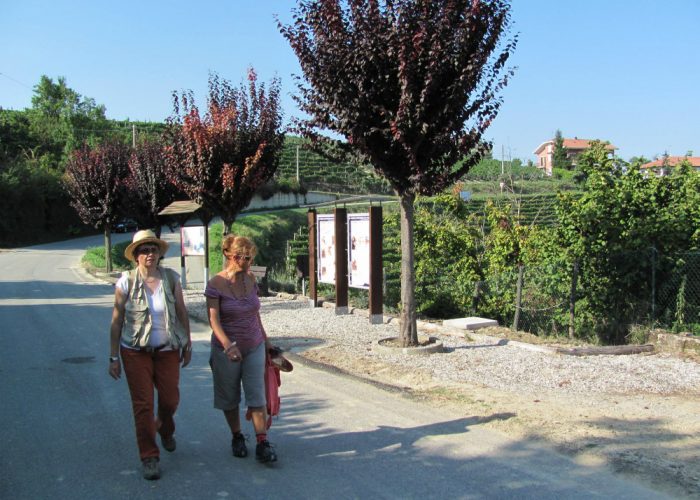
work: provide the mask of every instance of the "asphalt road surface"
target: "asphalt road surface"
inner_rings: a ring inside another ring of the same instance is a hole
[[[293,372],[282,376],[282,412],[268,435],[278,451],[279,461],[269,467],[256,462],[253,456],[243,459],[231,457],[229,433],[221,413],[213,409],[206,325],[195,324],[196,343],[192,364],[181,372],[181,403],[176,418],[177,452],[161,454],[162,479],[151,482],[142,479],[126,380],[114,381],[108,375],[108,333],[114,287],[96,281],[79,270],[79,260],[85,247],[103,243],[100,236],[0,252],[0,499],[86,499],[159,498],[175,499],[346,498],[661,498],[663,494],[597,467],[581,464],[544,446],[512,440],[483,428],[475,418],[439,411],[370,385],[297,363]],[[244,431],[250,434],[249,449],[255,448],[252,428],[245,422]],[[495,414],[492,419],[513,417]]]

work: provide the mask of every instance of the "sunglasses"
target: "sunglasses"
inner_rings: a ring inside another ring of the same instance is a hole
[[[253,258],[251,257],[253,256],[247,255],[236,254],[232,256],[235,260],[240,260],[249,261]]]
[[[154,254],[159,253],[160,249],[156,246],[142,246],[144,247],[139,247],[137,250],[137,255],[143,255]]]

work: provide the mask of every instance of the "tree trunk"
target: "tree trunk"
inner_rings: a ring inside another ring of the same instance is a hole
[[[652,344],[645,344],[641,345],[602,346],[566,348],[556,348],[556,352],[560,354],[577,356],[600,355],[629,355],[655,351],[655,346]]]
[[[236,217],[231,218],[231,219],[222,217],[223,226],[223,230],[222,231],[223,237],[225,237],[230,234],[232,230],[232,226],[235,221]]]
[[[105,254],[106,272],[112,272],[111,244],[111,229],[109,224],[105,224],[104,229],[104,236]]]
[[[416,346],[418,342],[416,316],[415,289],[414,246],[414,193],[400,193],[401,217],[401,303],[400,328],[400,339],[403,347]]]

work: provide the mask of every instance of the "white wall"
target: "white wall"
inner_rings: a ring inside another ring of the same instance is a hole
[[[270,209],[292,207],[297,207],[300,205],[305,205],[314,204],[337,200],[338,196],[332,193],[314,192],[309,192],[305,195],[301,195],[292,193],[277,193],[264,201],[259,195],[255,195],[244,211],[266,209]]]

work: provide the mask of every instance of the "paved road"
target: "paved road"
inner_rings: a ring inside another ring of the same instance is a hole
[[[192,365],[182,372],[181,388],[182,400],[177,416],[178,451],[161,456],[162,480],[153,483],[141,479],[126,381],[115,382],[107,375],[108,335],[113,287],[96,282],[79,271],[78,262],[85,246],[101,244],[99,236],[0,253],[0,499],[77,499],[166,498],[170,499],[295,498],[660,498],[661,494],[595,467],[581,465],[549,449],[526,442],[513,441],[482,428],[474,417],[441,412],[363,383],[299,364],[282,379],[282,415],[274,424],[270,437],[276,445],[281,460],[272,467],[260,465],[251,457],[241,460],[230,456],[229,439],[222,415],[213,409],[205,325],[196,325],[197,341]],[[491,419],[506,419],[513,415],[493,415]]]

